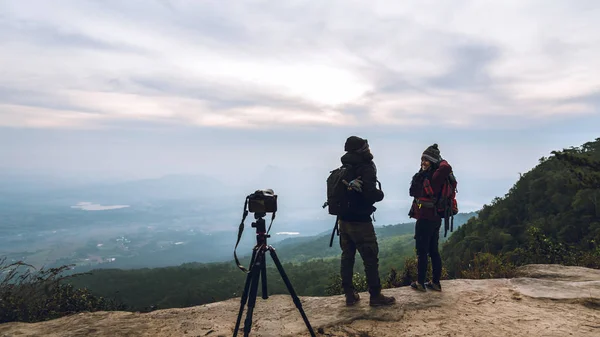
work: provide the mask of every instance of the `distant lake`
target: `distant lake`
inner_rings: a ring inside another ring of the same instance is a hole
[[[76,206],[71,206],[71,208],[84,210],[89,211],[94,211],[111,210],[125,208],[131,207],[128,205],[106,205],[96,204],[89,202],[79,202]]]
[[[275,234],[280,235],[298,235],[301,233],[297,232],[278,232]]]

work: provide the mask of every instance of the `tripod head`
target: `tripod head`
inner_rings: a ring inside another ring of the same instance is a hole
[[[266,212],[255,212],[254,214],[254,218],[257,220],[261,219],[266,216]],[[263,220],[264,222],[264,219]]]
[[[266,213],[262,212],[256,212],[258,213],[254,213],[254,217],[256,220],[255,222],[251,223],[251,227],[257,228],[256,229],[256,234],[257,246],[264,244],[266,245],[267,241],[266,239],[270,237],[270,236],[267,232],[266,227],[266,223],[264,219],[266,215]]]

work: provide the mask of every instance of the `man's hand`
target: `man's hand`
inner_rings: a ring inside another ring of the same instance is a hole
[[[353,189],[359,192],[362,192],[362,187],[363,181],[358,178],[356,178],[349,183],[348,187],[349,189]]]
[[[346,183],[348,190],[352,190],[352,189],[358,192],[362,192],[362,186],[363,182],[359,177],[347,183],[344,180],[344,183]]]

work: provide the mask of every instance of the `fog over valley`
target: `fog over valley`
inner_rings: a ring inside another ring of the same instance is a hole
[[[69,184],[55,187],[50,179],[32,175],[12,173],[13,179],[0,178],[3,193],[0,197],[0,253],[14,260],[21,259],[35,266],[52,266],[70,263],[76,264],[77,269],[94,266],[131,268],[176,265],[187,262],[209,262],[231,260],[246,196],[258,189],[272,188],[278,196],[278,211],[270,233],[272,243],[285,239],[331,232],[335,219],[321,206],[325,200],[325,181],[329,169],[319,172],[306,169],[296,172],[269,165],[257,176],[238,183],[231,180],[227,183],[207,175],[176,174],[147,179]],[[375,216],[375,225],[380,226],[411,221],[407,215],[410,200],[394,187],[393,181],[381,179],[388,198],[378,206]],[[245,222],[245,228],[237,253],[247,254],[255,242],[255,229],[250,226],[254,218],[251,212]],[[298,184],[290,183],[297,179],[302,176]],[[264,219],[269,223],[271,214]],[[406,180],[397,185],[406,185]]]

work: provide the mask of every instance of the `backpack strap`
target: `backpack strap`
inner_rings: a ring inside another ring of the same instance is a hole
[[[329,247],[332,247],[334,236],[337,232],[337,236],[339,236],[339,231],[338,224],[339,216],[336,216],[336,218],[333,230],[331,235]]]
[[[455,185],[452,181],[456,182],[456,180],[451,171],[442,188],[441,192],[443,192],[445,188],[453,190],[447,190],[449,195],[444,206],[444,237],[447,237],[448,228],[451,232],[453,232],[453,225],[454,215],[452,209],[452,197],[449,197],[455,194]]]
[[[429,178],[425,177],[423,183],[423,187],[425,194],[431,197],[435,196],[434,195],[434,192],[432,186],[431,188],[431,183],[429,179]]]

